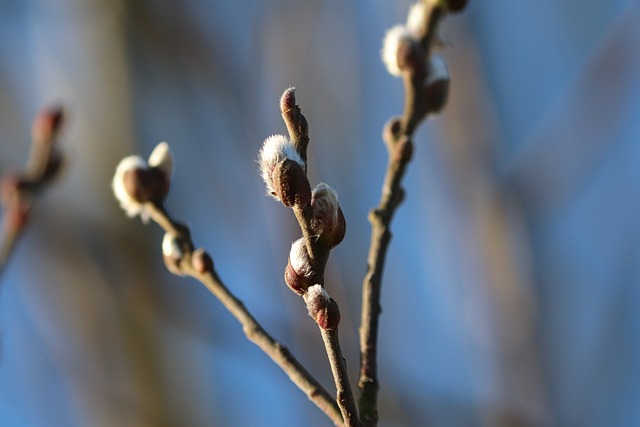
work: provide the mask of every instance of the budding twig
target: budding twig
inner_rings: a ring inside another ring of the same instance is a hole
[[[170,271],[176,275],[193,277],[205,286],[240,323],[247,338],[268,355],[308,397],[311,401],[329,417],[336,426],[344,426],[340,410],[332,397],[289,351],[286,347],[269,335],[243,304],[226,286],[216,272],[212,259],[203,248],[195,249],[188,227],[176,221],[168,214],[163,205],[170,183],[172,159],[167,143],[161,143],[154,151],[147,162],[136,156],[133,162],[130,157],[124,159],[117,168],[112,185],[115,194],[124,210],[131,216],[140,215],[143,220],[151,219],[165,231],[162,247],[165,264]]]
[[[446,102],[449,82],[448,70],[441,59],[430,54],[436,40],[437,27],[441,19],[449,12],[457,12],[466,5],[466,1],[446,0],[423,0],[415,4],[410,11],[406,26],[396,26],[386,34],[382,53],[383,61],[391,74],[402,77],[405,90],[405,103],[402,117],[391,119],[385,126],[383,137],[389,156],[379,206],[370,212],[369,217],[372,227],[367,270],[363,283],[360,334],[360,350],[361,354],[359,383],[359,410],[363,427],[376,426],[378,422],[377,398],[379,387],[377,368],[378,329],[379,324],[381,284],[387,249],[391,238],[390,225],[394,214],[404,197],[401,181],[412,156],[413,148],[412,137],[416,127],[428,114],[440,111]]]
[[[296,103],[294,88],[288,88],[280,97],[280,109],[289,133],[289,138],[280,135],[267,138],[260,152],[259,162],[262,176],[270,194],[292,209],[301,229],[303,237],[292,245],[288,264],[285,270],[285,281],[291,290],[303,297],[310,315],[316,322],[321,331],[337,390],[337,402],[346,426],[355,427],[360,426],[357,408],[348,378],[346,363],[343,359],[337,329],[340,318],[338,305],[324,289],[324,271],[332,248],[343,240],[346,228],[344,216],[339,206],[335,191],[323,182],[315,187],[308,198],[309,184],[306,174],[307,160],[307,148],[309,140],[307,121]]]
[[[62,163],[62,156],[57,145],[59,133],[62,127],[64,117],[62,107],[55,106],[43,110],[37,115],[32,125],[32,141],[29,156],[25,170],[19,173],[8,173],[3,176],[0,183],[0,197],[3,209],[3,215],[0,236],[0,275],[4,270],[9,258],[25,228],[31,212],[32,201],[37,194],[57,177],[61,169]]]

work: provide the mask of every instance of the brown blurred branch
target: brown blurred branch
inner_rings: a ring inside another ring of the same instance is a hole
[[[55,106],[43,110],[37,115],[32,125],[32,139],[29,157],[24,172],[9,172],[3,175],[0,184],[0,198],[2,203],[3,213],[2,223],[0,231],[0,274],[3,272],[14,249],[27,224],[35,196],[51,183],[61,170],[62,156],[57,146],[58,138],[63,122],[63,111],[61,107]]]
[[[398,50],[384,60],[392,62],[390,72],[401,75],[404,83],[405,99],[403,115],[389,120],[384,129],[383,138],[388,151],[389,159],[382,188],[381,198],[377,208],[370,211],[369,215],[372,231],[367,264],[367,271],[363,281],[360,335],[360,347],[361,355],[359,385],[360,394],[358,403],[363,426],[376,426],[378,422],[377,398],[379,387],[377,365],[379,317],[381,312],[380,298],[383,273],[387,250],[392,236],[390,228],[394,213],[403,200],[405,195],[401,182],[413,152],[412,137],[417,126],[428,114],[438,112],[444,107],[448,95],[449,78],[446,64],[439,58],[431,56],[432,47],[437,41],[437,28],[442,18],[449,12],[461,10],[467,1],[421,2],[412,8],[406,28],[395,27],[387,37],[397,36],[394,44],[389,44]]]

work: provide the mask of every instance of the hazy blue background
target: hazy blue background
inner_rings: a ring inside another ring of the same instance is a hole
[[[192,227],[195,243],[210,249],[221,276],[271,333],[287,345],[330,390],[334,389],[317,329],[282,279],[290,243],[300,236],[291,212],[265,196],[254,159],[264,137],[285,131],[276,102],[282,90],[294,84],[311,129],[309,172],[312,183],[326,181],[338,190],[348,225],[346,240],[331,254],[327,288],[341,306],[343,347],[353,379],[357,374],[360,283],[365,270],[369,233],[366,212],[377,203],[387,156],[379,135],[384,122],[402,109],[402,83],[387,74],[378,56],[384,31],[404,19],[411,2],[385,0],[329,1],[263,0],[223,1],[189,0],[0,0],[0,171],[21,166],[27,157],[30,121],[41,106],[56,100],[67,105],[70,119],[62,140],[70,163],[65,175],[38,203],[32,225],[1,280],[0,297],[0,427],[326,426],[328,421],[266,356],[244,338],[235,320],[196,282],[171,276],[161,264],[159,228],[125,218],[111,194],[110,181],[119,158],[132,153],[147,155],[158,141],[170,142],[177,169],[167,207]],[[384,279],[382,324],[380,334],[381,426],[491,426],[632,427],[640,424],[640,2],[617,0],[471,1],[467,12],[446,20],[441,29],[450,46],[443,51],[452,72],[451,100],[443,115],[419,129],[415,158],[406,177],[407,198],[397,215]]]

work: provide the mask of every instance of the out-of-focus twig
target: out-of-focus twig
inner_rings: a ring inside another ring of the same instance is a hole
[[[0,199],[2,203],[3,215],[0,233],[0,274],[3,272],[19,238],[23,232],[30,216],[34,197],[44,188],[51,183],[61,170],[62,162],[62,156],[58,146],[58,138],[63,122],[64,115],[61,106],[54,106],[41,111],[34,120],[32,127],[32,139],[29,157],[25,169],[20,172],[8,172],[3,175],[0,182]]]
[[[391,237],[390,226],[394,213],[405,197],[401,182],[413,152],[412,137],[417,126],[428,114],[439,112],[445,105],[450,81],[447,67],[441,57],[431,55],[432,48],[437,41],[437,32],[440,21],[447,13],[462,10],[467,1],[423,0],[415,4],[410,11],[406,25],[399,25],[389,30],[385,38],[382,55],[389,72],[403,79],[405,96],[403,116],[390,119],[385,126],[383,137],[389,156],[380,202],[369,214],[369,220],[372,225],[372,232],[369,250],[367,271],[363,282],[360,333],[360,345],[359,410],[363,426],[375,426],[378,422],[377,398],[379,387],[377,363],[379,317],[381,310],[380,299],[382,278],[386,254]]]

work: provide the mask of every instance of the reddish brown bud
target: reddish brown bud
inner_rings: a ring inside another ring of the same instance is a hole
[[[291,264],[291,260],[289,258],[284,274],[284,278],[285,282],[290,289],[294,292],[299,295],[303,295],[306,291],[309,285],[307,280],[304,276],[297,273]]]
[[[341,243],[345,236],[346,230],[346,221],[342,209],[338,207],[337,219],[336,223],[331,240],[330,247],[334,247]]]
[[[64,113],[61,106],[53,106],[41,111],[34,120],[32,126],[32,137],[34,141],[41,143],[49,142],[52,141],[56,134],[60,129],[62,125],[64,117]]]
[[[126,172],[123,179],[125,188],[130,197],[138,203],[143,203],[154,200],[161,200],[166,196],[168,189],[167,183],[163,175],[150,169],[135,168]]]
[[[429,64],[429,72],[428,77],[423,86],[423,94],[427,104],[427,111],[430,113],[440,112],[445,105],[448,97],[450,82],[449,71],[446,62],[439,56],[435,55],[431,57]]]
[[[296,161],[290,159],[286,159],[277,165],[273,173],[273,177],[274,189],[278,198],[284,205],[289,207],[294,205],[303,207],[309,204],[311,200],[311,191],[309,182],[302,166]]]
[[[403,71],[407,71],[413,74],[423,74],[425,70],[425,63],[424,54],[418,42],[413,39],[403,39],[398,46],[397,55],[397,64],[399,69]]]
[[[383,130],[383,139],[387,144],[394,141],[400,137],[401,131],[401,117],[391,117],[385,124]]]
[[[290,87],[285,90],[281,96],[280,101],[280,109],[282,113],[285,113],[296,106],[295,87]]]
[[[301,295],[305,293],[307,289],[311,284],[310,279],[313,274],[313,267],[306,247],[305,238],[301,238],[292,243],[287,266],[285,269],[284,278],[286,283],[292,291]]]
[[[329,330],[334,329],[338,326],[340,319],[340,313],[337,303],[332,299],[321,285],[317,284],[309,287],[303,298],[306,304],[309,314],[322,329]]]
[[[339,324],[340,320],[340,313],[339,308],[336,302],[330,297],[327,304],[321,309],[316,312],[315,319],[316,323],[323,329],[328,330],[332,330],[337,328]]]
[[[191,261],[193,267],[199,274],[203,274],[208,272],[212,272],[214,267],[213,261],[209,254],[201,247],[193,252]]]

